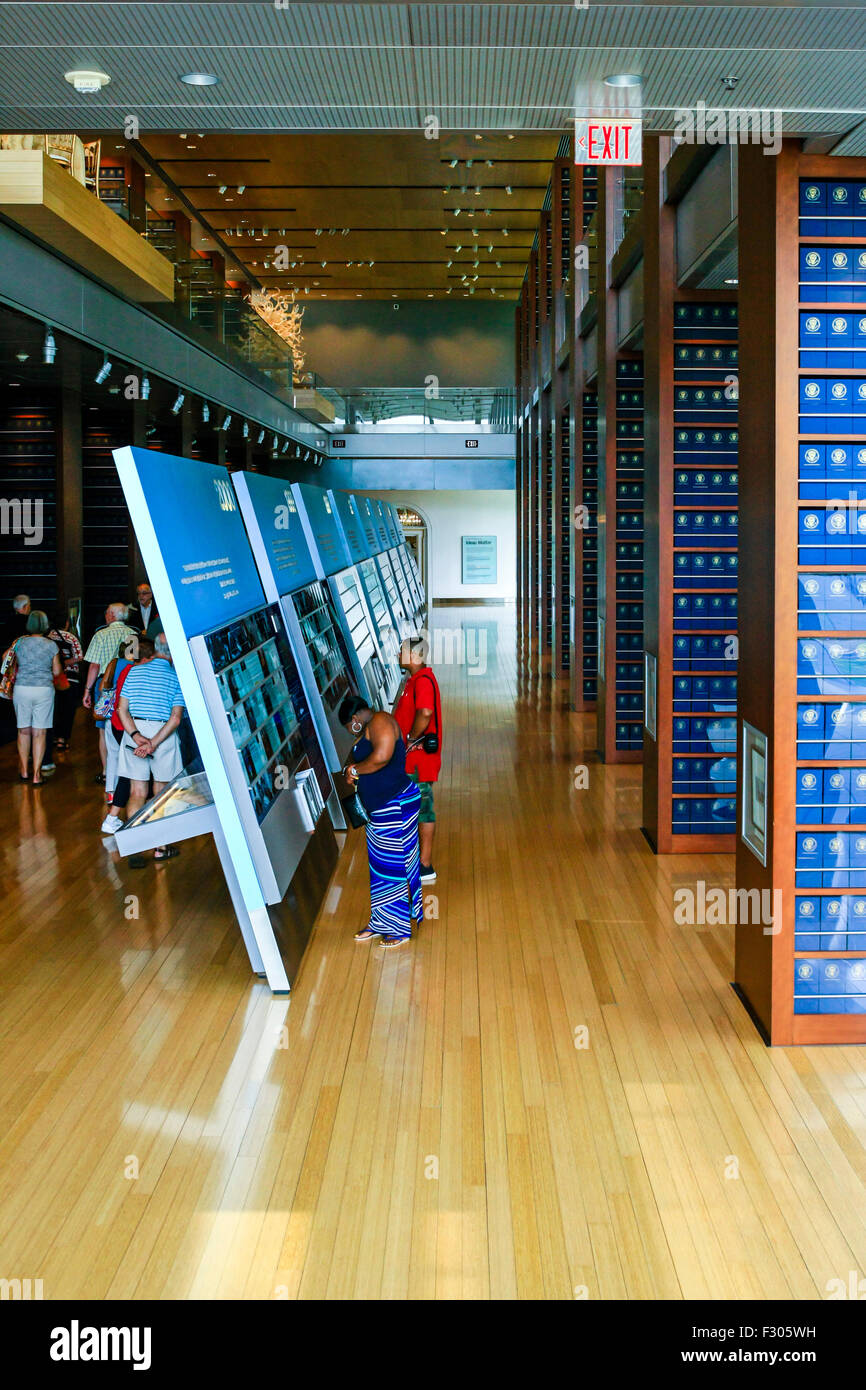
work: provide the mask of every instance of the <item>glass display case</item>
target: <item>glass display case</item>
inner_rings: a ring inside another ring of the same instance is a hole
[[[387,682],[385,671],[369,628],[368,618],[358,576],[353,568],[332,577],[329,582],[337,596],[345,617],[347,629],[356,654],[358,666],[364,677],[370,695],[384,708]]]
[[[315,769],[323,799],[330,793],[329,781],[293,656],[275,604],[205,636],[205,642],[258,823],[262,824],[283,789],[308,767]]]
[[[400,638],[408,634],[413,625],[403,603],[399,590],[389,554],[384,552],[377,555],[375,559],[392,617]]]
[[[353,692],[350,675],[351,661],[324,583],[316,582],[298,591],[292,596],[304,643],[310,659],[315,683],[327,712],[334,715],[345,696]]]

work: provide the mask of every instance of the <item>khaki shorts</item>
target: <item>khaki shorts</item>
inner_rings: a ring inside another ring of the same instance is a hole
[[[419,787],[421,799],[419,818],[419,823],[436,823],[434,803],[433,783],[419,781],[418,772],[413,772],[408,775]]]
[[[149,756],[141,758],[136,755],[134,740],[125,731],[118,755],[117,768],[117,777],[126,777],[133,781],[147,782],[152,774],[155,782],[166,783],[173,781],[182,771],[183,765],[178,736],[175,731]],[[163,727],[160,721],[138,719],[135,726],[145,736],[153,735]]]

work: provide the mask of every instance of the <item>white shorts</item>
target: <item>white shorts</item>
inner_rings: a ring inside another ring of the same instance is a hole
[[[153,754],[147,757],[138,757],[135,752],[135,742],[129,734],[124,732],[118,756],[117,777],[126,777],[133,781],[147,782],[152,774],[155,782],[169,783],[179,775],[183,766],[179,739],[176,731],[159,745]],[[160,721],[136,719],[136,727],[144,736],[153,736],[163,727]]]
[[[116,788],[118,777],[118,763],[121,744],[116,739],[114,731],[108,721],[105,728],[106,744],[106,759],[105,788],[106,794],[113,793]],[[123,738],[128,737],[124,732]]]
[[[31,687],[19,685],[17,681],[13,687],[13,703],[16,715],[18,729],[32,728],[37,730],[50,729],[53,725],[55,690],[53,684],[49,687],[41,686]]]

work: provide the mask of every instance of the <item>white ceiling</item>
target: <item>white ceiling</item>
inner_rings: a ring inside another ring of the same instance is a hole
[[[613,71],[642,73],[644,114],[650,129],[670,129],[676,107],[705,103],[779,109],[788,134],[846,134],[866,118],[866,8],[850,3],[755,4],[624,3],[591,0],[586,10],[571,4],[314,4],[240,0],[205,3],[6,3],[0,3],[0,127],[7,130],[42,128],[120,130],[128,114],[138,116],[142,130],[418,129],[431,114],[447,129],[563,129],[576,112],[603,106],[610,95],[601,80]],[[99,96],[80,98],[62,78],[67,68],[102,67],[113,80]],[[192,69],[216,72],[220,85],[202,90],[180,84],[179,75]],[[721,80],[728,73],[740,78],[735,97],[725,95]]]

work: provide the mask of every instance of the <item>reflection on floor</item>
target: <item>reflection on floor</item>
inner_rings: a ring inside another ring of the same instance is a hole
[[[512,610],[436,610],[440,628],[467,629],[467,665],[456,642],[439,644],[446,724],[436,883],[426,890],[427,922],[409,950],[389,955],[351,941],[368,907],[364,837],[351,834],[289,1006],[252,980],[210,843],[185,845],[180,859],[136,872],[102,845],[91,731],[81,716],[73,755],[41,793],[17,783],[11,748],[0,752],[0,989],[2,993],[0,1276],[43,1278],[45,1298],[515,1298],[825,1297],[827,1282],[866,1269],[866,1054],[857,1048],[766,1050],[731,990],[731,929],[676,925],[672,897],[678,885],[729,885],[730,859],[654,859],[640,833],[640,768],[603,768],[592,757],[593,719],[564,713],[560,691],[516,677]]]

